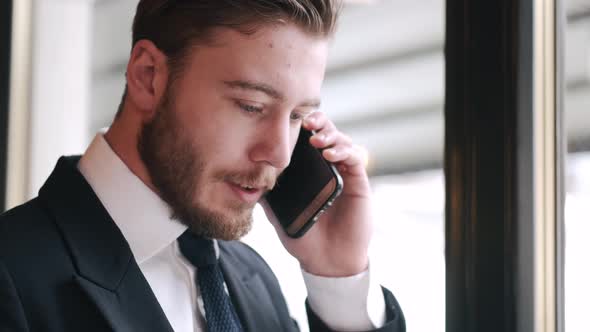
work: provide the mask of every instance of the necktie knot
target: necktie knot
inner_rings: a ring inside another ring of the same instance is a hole
[[[195,267],[200,268],[212,265],[217,264],[217,260],[213,240],[198,236],[187,230],[178,239],[179,247],[181,252]]]

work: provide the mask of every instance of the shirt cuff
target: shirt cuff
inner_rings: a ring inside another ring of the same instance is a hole
[[[308,293],[308,303],[315,314],[329,327],[333,330],[346,331],[370,330],[382,327],[386,322],[386,308],[383,293],[379,284],[370,278],[370,267],[368,269],[354,276],[338,278],[324,277],[314,275],[302,270],[303,276]]]

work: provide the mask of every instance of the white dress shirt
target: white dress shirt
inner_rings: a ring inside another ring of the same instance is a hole
[[[196,270],[179,251],[177,238],[188,228],[176,220],[171,219],[168,206],[132,172],[114,152],[104,138],[102,133],[98,133],[79,162],[78,168],[127,240],[136,261],[155,295],[174,331],[181,332],[205,331],[204,311],[202,301],[195,283]],[[382,326],[385,321],[385,305],[380,286],[370,278],[370,271],[368,270],[354,276],[343,278],[328,278],[316,276],[302,271],[308,292],[308,301],[313,311],[330,327],[337,330],[366,330]]]

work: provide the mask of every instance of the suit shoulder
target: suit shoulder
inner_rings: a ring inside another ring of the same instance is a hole
[[[233,259],[242,262],[246,263],[251,266],[253,265],[260,268],[264,268],[270,270],[270,268],[266,262],[253,248],[246,244],[240,241],[218,241],[221,252],[225,255],[229,256]]]
[[[280,290],[278,280],[272,269],[257,251],[248,245],[240,241],[219,241],[220,250],[227,260],[232,262],[235,265],[252,273],[258,273],[260,277],[264,280],[264,282]]]
[[[34,199],[6,211],[0,215],[0,236],[5,235],[5,232],[21,228],[23,223],[28,224],[40,218],[48,218],[39,203],[38,198],[34,198]]]
[[[250,273],[257,273],[273,294],[282,294],[278,280],[272,269],[268,264],[251,246],[239,241],[220,241],[219,245],[221,253],[226,261],[230,262],[236,267]]]
[[[0,215],[0,256],[8,252],[14,252],[17,248],[25,246],[34,239],[45,238],[49,238],[51,233],[55,233],[56,229],[48,214],[43,208],[39,202],[38,197],[9,210]],[[36,245],[42,245],[44,242],[37,242]]]

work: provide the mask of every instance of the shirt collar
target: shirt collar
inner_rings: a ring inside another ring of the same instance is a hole
[[[133,173],[109,146],[102,133],[98,133],[80,160],[78,166],[80,171],[92,188],[126,239],[138,264],[143,263],[174,242],[188,228],[177,220],[171,219],[171,213],[167,204],[162,200]]]

